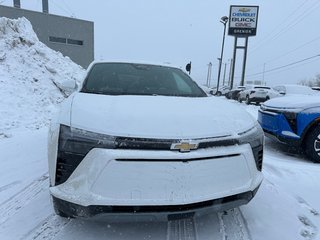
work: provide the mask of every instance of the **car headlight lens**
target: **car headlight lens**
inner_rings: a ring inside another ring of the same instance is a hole
[[[64,125],[60,125],[60,129],[58,151],[57,161],[56,166],[55,185],[61,184],[66,181],[81,162],[86,155],[91,149],[96,148],[107,148],[112,149],[116,147],[115,137],[110,136],[91,132],[69,127]]]
[[[288,111],[284,112],[283,113],[289,124],[291,128],[294,133],[297,133],[297,124],[296,120],[297,116],[298,113],[293,111],[294,112],[289,111],[291,112],[286,112]]]
[[[78,154],[85,155],[93,148],[105,148],[114,149],[116,146],[115,137],[102,134],[96,133],[91,132],[75,128],[71,128],[62,124],[60,127],[59,147],[59,151]]]
[[[242,144],[248,143],[250,144],[252,148],[262,145],[263,145],[264,138],[264,134],[262,129],[258,123],[251,128],[246,131],[239,133],[239,143]]]
[[[239,133],[239,144],[245,144],[249,143],[252,149],[253,154],[255,159],[257,169],[260,171],[262,170],[263,156],[263,155],[264,134],[262,129],[258,123],[257,122],[254,126],[246,131]]]

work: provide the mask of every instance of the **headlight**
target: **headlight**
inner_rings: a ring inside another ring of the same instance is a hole
[[[60,127],[59,146],[59,151],[71,153],[82,154],[86,155],[91,149],[96,148],[108,148],[112,149],[116,147],[115,137],[110,136],[102,134],[96,133],[91,132],[75,128],[71,128],[62,124]]]
[[[283,113],[289,124],[291,128],[294,133],[297,133],[297,120],[296,122],[297,114],[299,113],[295,112],[291,112],[285,111],[287,112],[283,112]]]
[[[107,148],[111,149],[116,147],[115,138],[111,136],[90,132],[74,128],[69,127],[64,125],[60,125],[60,129],[58,151],[57,161],[56,166],[55,185],[61,184],[65,182],[70,176],[80,163],[89,151],[94,148]]]
[[[238,132],[239,138],[239,144],[243,144],[248,143],[250,144],[252,148],[262,145],[263,145],[264,138],[264,134],[262,129],[258,123],[254,125],[255,126],[243,132],[239,133]]]
[[[263,156],[263,155],[264,134],[262,129],[258,123],[256,123],[254,127],[251,128],[246,131],[239,133],[239,144],[244,144],[249,143],[252,149],[253,154],[255,159],[257,169],[260,171],[262,170]]]

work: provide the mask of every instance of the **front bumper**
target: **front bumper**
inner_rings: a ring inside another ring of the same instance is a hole
[[[257,102],[255,103],[265,102],[266,101],[266,97],[252,96],[250,96],[250,102]]]
[[[301,145],[301,138],[293,131],[288,122],[288,121],[284,115],[280,113],[277,113],[268,111],[264,111],[260,109],[258,113],[258,121],[265,133],[265,135],[282,143],[287,144],[291,146],[296,146],[296,147]]]
[[[98,208],[107,209],[114,208],[131,209],[148,207],[153,208],[157,206],[164,208],[171,206],[187,206],[212,201],[212,205],[229,197],[239,204],[244,204],[252,198],[252,194],[245,198],[241,194],[253,192],[260,184],[263,177],[261,172],[257,169],[255,160],[250,144],[203,149],[187,153],[183,153],[171,151],[129,150],[93,149],[85,157],[66,182],[50,188],[50,192],[55,198],[74,205],[84,207],[84,209]]]
[[[83,217],[85,218],[103,214],[110,216],[114,215],[116,216],[123,215],[130,216],[134,215],[136,216],[151,215],[169,217],[176,214],[181,215],[195,213],[199,216],[212,212],[216,212],[234,208],[248,203],[255,195],[258,190],[260,186],[259,184],[254,191],[250,191],[226,197],[218,199],[202,202],[191,204],[182,205],[152,206],[107,206],[91,205],[86,207],[73,203],[65,201],[55,197],[53,197],[53,203],[56,209],[58,209],[66,215],[72,217]]]

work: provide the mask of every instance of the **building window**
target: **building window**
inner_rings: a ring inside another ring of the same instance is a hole
[[[83,41],[79,40],[69,39],[67,39],[67,43],[69,44],[76,45],[81,45],[82,46],[83,45]]]
[[[59,43],[74,45],[77,45],[82,46],[84,42],[81,40],[70,39],[58,37],[49,36],[49,40],[50,42]]]
[[[66,38],[57,37],[49,36],[49,41],[51,42],[62,43],[66,44],[67,40]]]

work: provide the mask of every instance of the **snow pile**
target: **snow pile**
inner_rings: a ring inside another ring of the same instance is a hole
[[[21,18],[14,20],[3,17],[0,20],[0,138],[7,136],[8,130],[23,127],[31,129],[37,129],[47,125],[53,113],[56,109],[56,105],[64,99],[66,94],[58,88],[63,80],[73,80],[78,81],[82,79],[84,72],[82,68],[60,53],[49,48],[44,44],[39,41],[37,36],[33,30],[30,22],[25,18]]]

